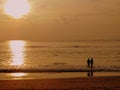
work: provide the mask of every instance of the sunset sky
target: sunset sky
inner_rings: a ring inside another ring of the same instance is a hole
[[[120,39],[120,0],[27,0],[29,5],[30,5],[30,11],[20,18],[15,19],[5,12],[5,5],[7,1],[8,0],[0,0],[0,40],[16,39],[35,40],[74,40],[101,39]],[[20,4],[21,8],[26,9],[21,5]]]

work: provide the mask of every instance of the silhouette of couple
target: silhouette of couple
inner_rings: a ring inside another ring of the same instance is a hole
[[[87,61],[88,67],[89,67],[93,68],[93,64],[94,62],[92,57],[90,61],[89,57]]]

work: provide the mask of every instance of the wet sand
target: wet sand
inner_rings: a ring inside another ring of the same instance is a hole
[[[68,78],[64,79],[66,78],[60,79],[43,79],[37,80],[37,79],[21,80],[0,80],[0,90],[120,90],[120,76],[116,76],[114,77],[90,77],[74,78]]]

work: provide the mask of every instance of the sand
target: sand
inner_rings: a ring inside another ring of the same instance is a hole
[[[78,78],[74,78],[58,79],[42,79],[38,80],[34,79],[24,80],[0,80],[0,90],[120,90],[120,78],[119,76],[117,77],[88,77]]]

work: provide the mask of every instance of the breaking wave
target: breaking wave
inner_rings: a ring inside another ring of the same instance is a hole
[[[55,67],[51,67],[47,66],[49,67],[35,68],[31,67],[33,68],[19,68],[15,69],[17,68],[4,69],[0,69],[0,73],[7,73],[20,72],[29,73],[33,73],[48,72],[90,72],[88,71],[97,72],[120,72],[120,67],[97,67],[93,68],[81,67],[67,67],[61,68]]]

